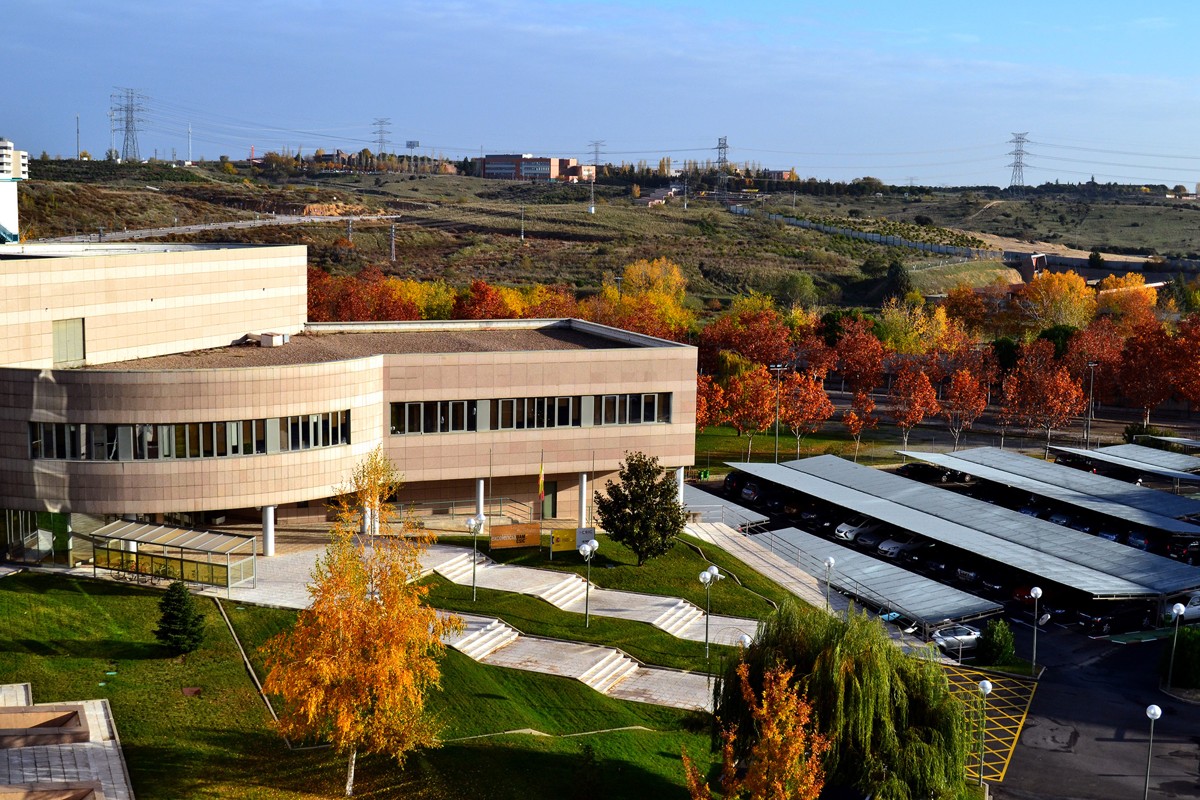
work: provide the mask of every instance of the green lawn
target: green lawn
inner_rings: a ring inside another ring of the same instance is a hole
[[[0,580],[0,681],[32,683],[35,702],[109,698],[138,798],[314,798],[340,795],[345,762],[329,750],[290,751],[268,727],[268,714],[245,671],[232,638],[211,601],[202,601],[208,624],[205,646],[183,659],[170,656],[153,639],[161,592],[143,587],[57,575],[23,573]],[[563,796],[564,787],[591,787],[608,796],[685,798],[678,755],[682,747],[702,759],[709,758],[706,716],[609,699],[571,680],[483,666],[452,652],[443,661],[445,690],[430,699],[449,739],[534,728],[552,737],[513,734],[449,743],[442,749],[414,755],[403,770],[381,756],[360,759],[356,796],[371,798],[553,798]],[[294,612],[226,604],[253,661],[259,662],[255,647],[294,619]],[[651,729],[570,736],[630,725]],[[184,697],[183,687],[200,687],[200,697]]]

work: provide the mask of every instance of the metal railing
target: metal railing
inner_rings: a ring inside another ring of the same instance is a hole
[[[476,513],[476,501],[472,498],[458,498],[458,499],[424,501],[403,504],[404,511],[412,513],[417,519],[444,517],[454,518],[461,517],[465,520]],[[485,499],[484,514],[495,523],[506,518],[515,523],[526,523],[535,521],[534,512],[534,504],[503,497]]]

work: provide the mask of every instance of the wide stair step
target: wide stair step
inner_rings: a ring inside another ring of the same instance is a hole
[[[436,572],[449,581],[456,583],[466,582],[471,574],[473,557],[471,553],[466,553],[445,562],[436,568]],[[487,562],[487,559],[480,559],[476,569],[482,569]]]
[[[495,651],[517,639],[519,635],[518,631],[499,620],[495,620],[483,628],[457,640],[450,645],[475,661],[481,661]]]
[[[588,590],[587,581],[580,576],[572,574],[539,595],[542,599],[558,608],[565,609],[583,601]]]
[[[584,684],[602,693],[606,693],[615,685],[633,673],[638,669],[638,664],[628,657],[617,651],[613,651],[606,655],[602,660],[578,677]]]
[[[676,635],[697,621],[702,621],[704,617],[704,612],[692,603],[682,600],[654,621],[655,626],[671,634]]]

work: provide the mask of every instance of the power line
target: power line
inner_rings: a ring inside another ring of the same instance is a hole
[[[143,103],[145,97],[132,88],[117,87],[117,92],[110,97],[113,104],[113,120],[119,119],[124,132],[121,156],[124,161],[140,161],[138,141],[138,133],[139,127],[144,121],[145,107]]]
[[[389,143],[387,136],[392,132],[386,128],[391,125],[391,118],[375,118],[373,122],[377,145],[377,154],[381,154],[387,152],[387,146]]]
[[[1016,189],[1018,195],[1024,187],[1024,162],[1025,152],[1024,147],[1026,143],[1028,132],[1014,133],[1013,138],[1008,142],[1014,145],[1014,150],[1007,153],[1013,156],[1013,161],[1008,165],[1013,168],[1009,188]]]

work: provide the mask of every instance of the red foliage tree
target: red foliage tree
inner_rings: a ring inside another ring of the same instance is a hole
[[[727,401],[724,388],[710,376],[701,374],[697,378],[696,421],[697,429],[702,431],[708,427],[721,424],[725,420],[727,412]]]
[[[1200,314],[1192,314],[1180,323],[1175,341],[1176,354],[1174,360],[1174,383],[1179,394],[1194,405],[1200,405]]]
[[[312,322],[326,322],[335,320],[336,307],[339,291],[338,280],[325,271],[315,267],[309,266],[307,272],[307,319]]]
[[[719,365],[719,355],[723,352],[737,355],[747,361],[765,366],[789,361],[792,354],[791,332],[783,316],[773,309],[763,308],[750,308],[727,312],[701,330],[699,346],[701,367],[707,372],[716,372]]]
[[[879,418],[871,416],[876,404],[867,394],[856,392],[853,396],[851,406],[843,415],[842,422],[852,437],[855,443],[855,452],[854,461],[857,462],[863,430],[876,428]]]
[[[1030,428],[1040,428],[1046,431],[1046,454],[1048,458],[1052,430],[1061,427],[1085,408],[1085,397],[1078,381],[1072,377],[1066,367],[1054,360],[1054,344],[1044,339],[1037,339],[1024,346],[1015,366],[1004,379],[1003,387],[1006,404],[1005,414],[1008,418]]]
[[[889,394],[890,406],[890,414],[901,431],[903,448],[907,450],[910,431],[928,416],[937,413],[939,406],[934,389],[927,374],[915,364],[910,362],[901,368]]]
[[[476,279],[471,284],[466,293],[456,297],[451,318],[476,320],[491,319],[512,319],[515,315],[499,291],[482,279]]]
[[[836,346],[838,371],[854,394],[867,394],[881,383],[883,374],[884,345],[871,333],[871,323],[866,320],[845,320],[843,324],[843,334]]]
[[[1100,318],[1073,335],[1068,343],[1067,350],[1062,360],[1072,375],[1087,389],[1103,402],[1113,402],[1118,394],[1118,380],[1121,370],[1125,338],[1109,318]]]
[[[1141,408],[1144,413],[1143,424],[1149,425],[1150,413],[1170,397],[1175,387],[1174,380],[1178,372],[1177,362],[1178,352],[1172,339],[1163,326],[1157,322],[1140,328],[1126,340],[1119,377],[1121,393],[1134,407]],[[1190,368],[1197,369],[1194,362]]]
[[[951,377],[941,404],[941,413],[946,422],[954,440],[954,451],[958,448],[961,435],[964,430],[970,429],[973,423],[986,409],[987,401],[987,387],[985,381],[977,374],[965,368],[959,368]]]
[[[524,316],[533,319],[552,319],[576,317],[579,315],[577,301],[573,290],[568,286],[561,284],[539,287],[531,299],[531,303],[526,310]]]
[[[800,458],[800,448],[804,436],[819,430],[823,423],[833,416],[835,409],[820,380],[801,373],[789,373],[783,381],[780,418],[796,438],[796,457]]]
[[[958,321],[972,336],[979,336],[983,330],[988,316],[988,308],[983,297],[969,286],[959,285],[949,291],[943,303],[948,317]]]
[[[752,449],[752,441],[755,434],[766,430],[775,421],[777,385],[765,366],[759,365],[753,369],[730,379],[726,390],[727,406],[727,420],[735,429],[738,435],[748,434],[747,454],[746,458],[749,462]]]

